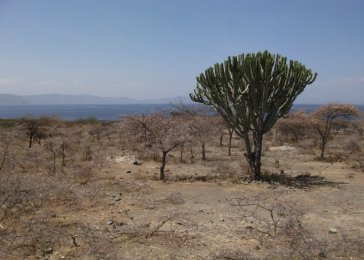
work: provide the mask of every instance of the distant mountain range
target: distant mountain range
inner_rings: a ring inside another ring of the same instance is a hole
[[[173,97],[160,99],[140,100],[133,99],[125,97],[104,97],[89,95],[70,95],[54,94],[32,95],[26,95],[22,96],[10,94],[0,94],[0,105],[64,105],[87,104],[163,104],[176,103],[181,101],[185,103],[192,103],[188,97]]]

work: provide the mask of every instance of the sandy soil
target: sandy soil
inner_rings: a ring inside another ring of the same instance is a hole
[[[279,238],[269,238],[260,240],[248,230],[255,222],[245,216],[242,209],[231,204],[234,199],[261,194],[281,194],[282,198],[295,202],[304,213],[303,226],[311,236],[326,242],[316,253],[312,253],[311,258],[326,257],[330,258],[361,259],[357,251],[334,253],[332,249],[337,241],[348,238],[353,239],[362,246],[364,231],[364,173],[345,162],[331,162],[317,160],[316,155],[311,153],[304,153],[298,148],[287,145],[271,147],[265,151],[263,161],[264,169],[292,176],[308,174],[325,178],[305,185],[300,188],[261,182],[249,183],[241,180],[247,168],[238,142],[234,147],[232,156],[226,156],[226,149],[208,148],[207,161],[191,163],[176,163],[178,154],[168,159],[166,183],[158,180],[159,162],[140,160],[141,165],[135,165],[128,160],[115,160],[97,171],[87,184],[77,186],[78,205],[71,205],[59,202],[38,210],[33,216],[23,216],[30,219],[44,216],[44,223],[32,226],[32,220],[28,221],[30,234],[36,229],[46,228],[45,236],[57,236],[58,240],[50,238],[50,245],[45,245],[41,248],[26,249],[27,241],[19,242],[19,236],[16,241],[20,245],[10,253],[6,251],[0,255],[4,259],[35,259],[39,258],[56,259],[242,259],[291,259],[279,251],[284,247]],[[0,226],[3,231],[23,233],[18,228],[23,228],[9,221]],[[10,247],[8,239],[4,236],[1,246]],[[336,229],[333,235],[330,229]]]

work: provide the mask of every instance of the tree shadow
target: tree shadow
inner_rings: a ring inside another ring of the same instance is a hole
[[[285,186],[303,189],[315,187],[327,186],[332,187],[339,187],[339,185],[346,184],[348,183],[343,182],[328,181],[325,177],[315,175],[305,174],[294,176],[290,176],[283,173],[279,173],[281,174],[266,174],[262,175],[259,181],[266,182],[272,184],[284,185]]]

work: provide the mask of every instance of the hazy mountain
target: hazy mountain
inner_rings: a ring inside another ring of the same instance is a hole
[[[0,105],[23,105],[28,104],[26,100],[21,96],[14,95],[10,94],[0,94]]]
[[[32,95],[21,96],[9,94],[0,94],[0,105],[57,105],[66,104],[64,105],[73,104],[160,104],[177,103],[181,101],[185,103],[190,103],[191,101],[186,97],[175,97],[159,99],[142,100],[138,100],[125,97],[102,97],[90,95],[68,95],[54,94]]]
[[[63,104],[127,104],[134,103],[134,100],[128,98],[122,97],[101,97],[89,95],[71,95],[49,94],[45,94],[43,95],[35,95],[21,96],[30,104],[40,105]]]

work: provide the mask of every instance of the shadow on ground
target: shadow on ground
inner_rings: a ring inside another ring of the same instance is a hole
[[[321,186],[338,187],[343,184],[348,184],[344,182],[336,182],[327,180],[325,177],[307,174],[300,175],[292,177],[287,175],[283,173],[280,174],[270,174],[262,175],[260,181],[267,182],[267,183],[283,185],[291,187],[300,188],[302,189]]]

